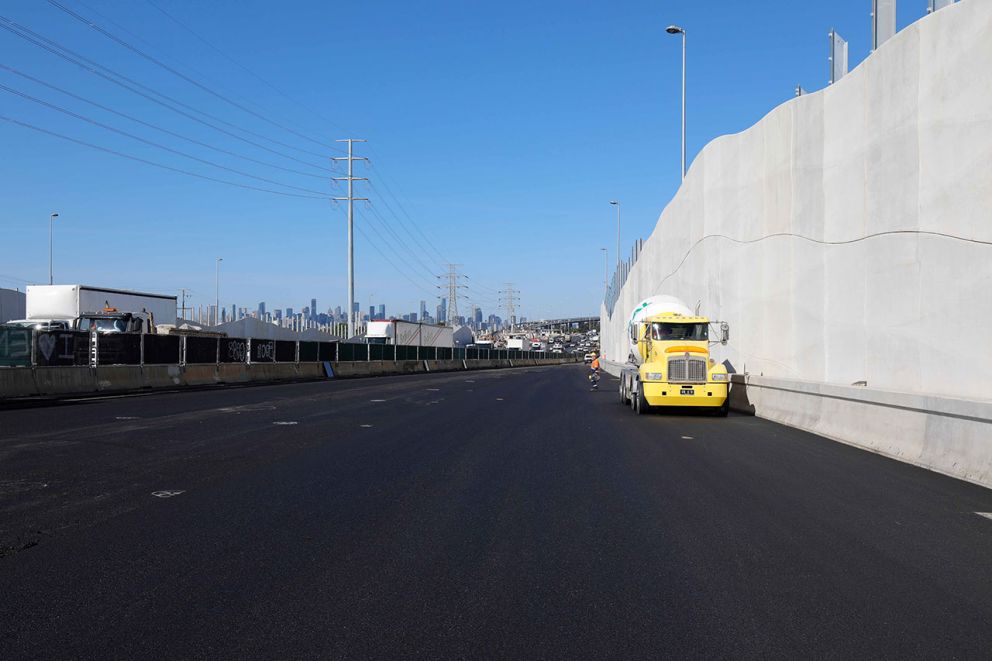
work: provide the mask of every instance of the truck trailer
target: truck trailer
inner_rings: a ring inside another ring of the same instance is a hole
[[[69,327],[84,331],[111,332],[133,332],[154,333],[158,325],[175,325],[177,321],[177,297],[165,295],[78,285],[28,285],[26,295],[26,307],[27,319],[42,322],[65,321]]]
[[[719,343],[726,344],[729,338],[729,326],[724,322],[713,322],[709,318],[697,315],[678,299],[670,296],[657,296],[646,300],[636,308],[628,324],[629,356],[621,371],[619,390],[620,403],[630,406],[637,414],[644,414],[656,407],[694,407],[708,409],[720,416],[726,416],[729,410],[729,375],[725,365],[717,362],[710,356],[710,326],[719,327]]]
[[[366,337],[369,344],[387,344],[411,346],[428,346],[449,348],[454,347],[453,328],[445,326],[439,326],[393,319],[382,321],[369,321],[367,325]]]

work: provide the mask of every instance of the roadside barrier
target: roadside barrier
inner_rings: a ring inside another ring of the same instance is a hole
[[[574,363],[577,357],[528,351],[302,341],[289,341],[243,338],[167,335],[105,334],[68,331],[45,332],[0,325],[0,399],[7,398],[116,391],[326,378],[324,364],[329,364],[335,377],[340,378]]]

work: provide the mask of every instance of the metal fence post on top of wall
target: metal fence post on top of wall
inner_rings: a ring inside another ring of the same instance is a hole
[[[144,357],[145,353],[145,342],[146,334],[142,333],[140,337],[139,346],[139,365],[143,367],[145,363]]]
[[[180,346],[179,359],[181,367],[186,365],[186,341],[187,337],[184,335],[180,337]]]

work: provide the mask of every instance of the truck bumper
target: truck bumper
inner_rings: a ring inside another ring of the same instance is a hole
[[[644,389],[645,400],[651,406],[692,407],[719,407],[723,405],[728,395],[728,384],[722,383],[713,383],[684,385],[661,382],[643,382],[639,385]]]

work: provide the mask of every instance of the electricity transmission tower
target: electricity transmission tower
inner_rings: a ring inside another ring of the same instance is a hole
[[[515,307],[519,302],[519,290],[515,289],[512,283],[505,283],[504,288],[500,292],[500,297],[499,301],[501,306],[505,306],[507,317],[507,323],[509,323],[511,332],[514,330],[516,319]]]
[[[347,177],[333,177],[333,181],[347,181],[347,197],[334,197],[335,201],[348,201],[347,216],[348,227],[347,231],[348,255],[348,310],[347,314],[349,339],[355,335],[356,316],[354,294],[354,276],[353,205],[354,201],[368,201],[368,198],[361,197],[356,199],[353,194],[353,182],[358,181],[367,181],[367,177],[353,177],[353,161],[358,160],[369,161],[364,157],[354,157],[353,152],[353,142],[366,142],[365,139],[348,139],[335,140],[337,142],[348,142],[348,155],[344,157],[331,157],[333,161],[347,161]]]
[[[447,324],[453,327],[455,318],[458,316],[458,306],[457,302],[460,295],[458,290],[468,287],[459,283],[459,278],[465,277],[457,271],[463,265],[459,264],[448,264],[448,273],[436,277],[443,279],[447,279],[448,301],[446,317]],[[438,287],[443,290],[446,285],[439,285]]]

